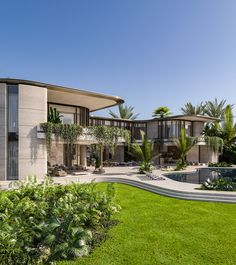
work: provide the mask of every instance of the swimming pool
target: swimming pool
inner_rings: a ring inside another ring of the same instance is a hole
[[[202,168],[198,169],[194,172],[181,172],[170,173],[164,174],[164,176],[176,181],[190,183],[197,184],[201,184],[205,182],[209,177],[212,181],[212,179],[216,179],[220,177],[228,177],[232,178],[232,177],[236,176],[236,168]]]

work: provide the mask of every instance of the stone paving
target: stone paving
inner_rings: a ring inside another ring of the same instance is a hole
[[[93,174],[94,167],[88,167],[88,170],[83,172],[78,172],[77,175],[68,175],[65,177],[53,177],[54,182],[60,184],[67,184],[73,182],[85,183],[89,183],[94,180],[97,180],[107,178],[107,179],[111,178],[126,179],[138,181],[141,183],[146,183],[158,187],[176,191],[185,192],[192,192],[201,194],[206,193],[216,193],[216,191],[211,191],[199,190],[200,184],[193,184],[175,181],[163,175],[164,180],[152,180],[146,176],[138,173],[138,167],[129,167],[105,167],[105,174]],[[152,172],[156,175],[160,176],[166,173],[170,173],[170,169],[168,170],[163,170],[157,169]],[[182,172],[194,172],[198,168],[203,168],[196,166],[190,166]],[[7,188],[10,182],[11,181],[0,181],[0,187]],[[217,194],[223,194],[221,195],[232,193],[236,194],[236,192],[231,192],[217,191]]]

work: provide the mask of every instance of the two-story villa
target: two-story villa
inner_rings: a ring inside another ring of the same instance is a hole
[[[47,151],[45,137],[42,137],[38,129],[40,124],[47,121],[47,114],[50,107],[56,108],[61,114],[63,123],[75,123],[83,126],[96,125],[116,126],[125,128],[131,131],[132,139],[140,140],[140,130],[146,131],[148,138],[159,142],[159,150],[163,155],[166,160],[176,158],[176,151],[173,143],[173,139],[179,136],[181,128],[185,127],[188,134],[192,136],[196,136],[200,137],[203,129],[204,123],[215,120],[211,118],[203,116],[174,116],[163,119],[141,120],[135,121],[97,117],[90,116],[91,112],[120,104],[124,102],[121,98],[87,91],[54,85],[31,81],[14,79],[0,79],[0,180],[11,180],[24,178],[25,176],[34,174],[41,177],[47,173],[47,161],[49,160],[51,164],[78,164],[86,166],[87,162],[87,146],[93,144],[93,140],[85,137],[80,137],[74,147],[73,161],[67,161],[68,157],[66,154],[66,145],[62,143],[52,145],[51,157],[47,157]],[[188,156],[188,160],[192,162],[199,162],[204,163],[216,161],[219,156],[208,149],[204,141],[199,141],[197,145],[193,148]],[[125,146],[120,144],[113,159],[122,162],[124,158]]]
[[[95,125],[116,126],[130,130],[132,141],[137,140],[137,141],[141,140],[140,130],[144,131],[147,135],[148,139],[155,141],[157,143],[158,151],[161,155],[159,158],[159,163],[174,163],[178,158],[177,150],[174,143],[174,139],[179,138],[181,133],[181,128],[185,128],[187,136],[198,137],[198,143],[192,148],[187,157],[187,162],[199,163],[218,162],[218,153],[214,153],[207,145],[202,136],[205,123],[209,122],[218,121],[218,119],[202,115],[196,115],[192,116],[186,115],[177,115],[158,119],[140,120],[134,120],[136,121],[128,120],[99,117],[90,116],[90,125]],[[120,162],[124,161],[125,146],[121,144],[117,149],[113,159]]]

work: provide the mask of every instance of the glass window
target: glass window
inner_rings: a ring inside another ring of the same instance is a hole
[[[61,113],[62,117],[61,118],[63,124],[74,124],[75,122],[75,115],[72,113]]]
[[[8,118],[8,135],[7,154],[7,179],[10,180],[14,180],[18,179],[18,85],[8,85],[8,102],[7,106]]]

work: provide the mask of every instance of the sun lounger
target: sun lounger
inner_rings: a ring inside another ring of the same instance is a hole
[[[158,176],[152,173],[146,172],[145,171],[146,176],[153,180],[164,180],[166,179],[160,176]]]

